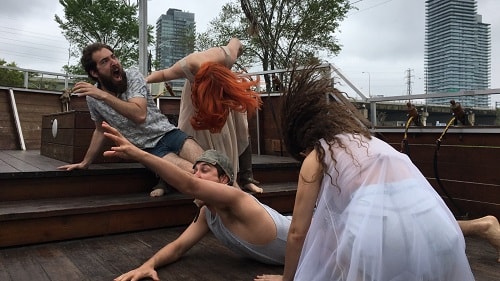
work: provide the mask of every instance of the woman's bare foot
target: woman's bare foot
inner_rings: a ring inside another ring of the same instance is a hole
[[[162,188],[155,188],[154,190],[150,192],[150,196],[153,197],[160,197],[164,195],[165,194],[165,190]]]
[[[471,235],[477,235],[485,239],[496,249],[497,253],[497,262],[500,262],[500,225],[498,219],[493,216],[489,215],[481,218],[468,221],[458,221],[459,225],[463,232],[464,236]]]
[[[487,216],[483,218],[485,222],[489,226],[487,230],[484,235],[491,245],[496,248],[498,257],[497,262],[499,262],[500,264],[500,226],[499,222],[496,217],[492,216]]]
[[[259,193],[263,193],[263,189],[252,183],[249,183],[244,185],[244,189],[248,190],[252,192]]]

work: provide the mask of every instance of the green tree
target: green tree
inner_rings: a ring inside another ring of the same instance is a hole
[[[0,84],[1,86],[12,87],[23,87],[24,75],[22,71],[4,68],[0,68]],[[0,59],[0,66],[16,67],[18,66],[14,63],[16,62],[7,63],[4,59]]]
[[[64,7],[64,19],[55,14],[55,20],[59,25],[63,34],[70,43],[71,47],[70,56],[78,58],[81,56],[81,50],[89,44],[96,42],[104,43],[109,45],[114,49],[116,54],[120,59],[124,67],[129,67],[132,65],[137,65],[139,56],[138,52],[139,36],[138,5],[125,0],[59,0],[60,4]],[[148,43],[152,43],[153,39],[152,33],[153,27],[148,25]],[[74,70],[74,66],[65,66],[64,70]]]
[[[198,35],[197,50],[226,43],[231,36],[239,37],[245,44],[245,56],[240,62],[247,64],[258,62],[264,70],[271,70],[289,67],[292,61],[304,62],[311,61],[318,61],[318,55],[321,50],[329,55],[338,53],[341,48],[334,35],[338,30],[340,22],[344,19],[347,13],[352,7],[348,0],[237,0],[224,5],[218,17],[211,21],[207,31]]]
[[[79,75],[87,75],[87,74],[81,66],[80,64],[76,65],[67,65],[63,66],[63,69],[65,73],[67,73]]]

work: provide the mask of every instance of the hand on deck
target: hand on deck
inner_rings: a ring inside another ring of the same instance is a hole
[[[281,281],[283,280],[283,276],[281,275],[269,275],[263,274],[265,275],[259,275],[254,278],[254,281]]]
[[[156,271],[152,268],[148,268],[144,267],[140,266],[142,267],[137,268],[119,276],[119,277],[115,278],[114,281],[138,281],[144,278],[150,278],[155,281],[159,281],[160,280],[158,275]]]
[[[87,169],[88,167],[88,165],[87,165],[82,162],[79,163],[64,165],[57,168],[60,169],[70,171],[76,169]]]

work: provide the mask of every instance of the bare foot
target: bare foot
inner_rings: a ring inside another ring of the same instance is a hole
[[[159,197],[164,195],[165,194],[165,190],[162,188],[155,188],[152,192],[151,190],[150,196],[153,197]]]
[[[252,192],[259,193],[263,193],[263,189],[252,183],[249,183],[244,186],[244,189],[248,190]]]
[[[153,187],[151,193],[150,191],[150,196],[153,197],[160,197],[164,195],[168,192],[169,192],[169,188],[165,182],[161,179],[159,179],[158,183]]]
[[[485,223],[489,225],[489,226],[484,235],[488,241],[492,246],[496,248],[498,257],[497,262],[499,262],[500,264],[500,226],[499,222],[496,217],[492,216],[485,216],[484,219]]]
[[[478,219],[467,221],[458,221],[460,227],[462,231],[465,236],[470,235],[477,235],[485,239],[496,249],[497,253],[497,262],[500,262],[500,225],[497,218],[493,216],[489,215],[488,216],[482,217]]]

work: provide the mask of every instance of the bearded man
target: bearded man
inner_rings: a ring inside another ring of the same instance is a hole
[[[108,45],[100,43],[93,43],[85,48],[82,53],[81,64],[89,76],[96,84],[85,82],[77,82],[73,89],[73,93],[86,98],[92,120],[95,122],[95,129],[89,147],[83,160],[79,163],[65,165],[58,168],[67,170],[86,169],[94,161],[103,146],[105,139],[101,125],[103,121],[118,129],[128,140],[136,146],[156,156],[164,158],[185,170],[192,172],[194,161],[203,153],[203,149],[188,135],[169,122],[167,117],[160,112],[149,93],[144,76],[136,69],[124,70],[119,60],[115,55],[113,49]]]

